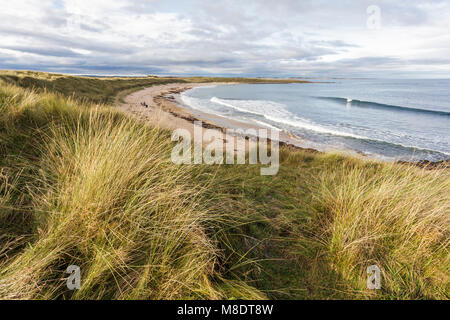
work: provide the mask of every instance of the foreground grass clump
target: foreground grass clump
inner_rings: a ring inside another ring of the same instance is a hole
[[[234,271],[243,275],[257,287],[273,298],[324,299],[332,298],[355,299],[377,298],[382,299],[449,299],[450,193],[450,175],[448,169],[426,170],[412,166],[382,163],[329,154],[309,154],[304,152],[284,150],[281,155],[282,160],[279,174],[274,177],[260,177],[256,168],[243,173],[242,169],[232,167],[220,168],[216,179],[215,193],[220,195],[217,212],[241,212],[241,223],[228,232],[230,255],[237,253],[236,260],[244,253],[256,263],[258,267],[247,264]],[[378,265],[382,273],[382,290],[367,290],[367,268],[371,265]]]
[[[279,174],[261,177],[258,165],[176,166],[170,160],[171,147],[170,132],[148,126],[106,107],[85,104],[53,94],[39,93],[0,83],[0,299],[202,299],[231,298],[254,299],[268,298],[301,299],[449,299],[450,193],[450,171],[446,168],[430,170],[408,165],[383,163],[341,155],[313,153],[282,148]],[[81,266],[82,284],[80,291],[68,291],[66,285],[66,268],[70,265]],[[376,264],[382,271],[382,290],[367,290],[367,268]]]
[[[387,298],[448,298],[449,272],[450,263],[448,250],[450,243],[450,182],[448,171],[441,170],[431,171],[418,170],[412,167],[387,164],[373,173],[363,167],[340,168],[333,174],[320,175],[321,186],[317,191],[317,201],[323,205],[325,210],[315,210],[325,222],[324,232],[328,239],[327,243],[331,264],[345,282],[354,284],[348,287],[364,292],[366,275],[364,269],[371,264],[376,264],[382,269],[383,283],[383,292]]]
[[[214,282],[217,278],[214,270],[219,254],[214,243],[207,234],[213,225],[200,201],[202,188],[191,184],[189,167],[174,167],[170,161],[170,133],[143,125],[112,111],[91,106],[78,106],[71,102],[50,94],[40,95],[17,88],[3,86],[0,90],[2,107],[0,117],[1,172],[0,189],[0,298],[7,299],[23,298],[27,299],[56,298],[95,299],[107,298],[128,299],[223,298],[226,294]],[[83,286],[79,291],[67,291],[65,270],[70,265],[81,266]],[[262,296],[249,294],[254,298]]]

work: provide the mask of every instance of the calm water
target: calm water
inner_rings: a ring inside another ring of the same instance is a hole
[[[183,93],[182,100],[193,109],[267,126],[287,130],[308,141],[302,145],[322,150],[337,149],[349,149],[384,159],[421,160],[437,160],[450,159],[450,80],[336,80],[332,83],[298,84],[247,84],[200,87]]]

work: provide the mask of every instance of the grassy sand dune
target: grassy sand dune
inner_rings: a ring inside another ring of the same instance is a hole
[[[202,77],[160,77],[154,76],[135,78],[125,77],[121,78],[117,77],[80,77],[67,75],[29,71],[22,71],[0,70],[0,79],[6,83],[11,84],[25,88],[33,88],[41,92],[46,91],[58,93],[75,98],[83,102],[90,102],[102,104],[113,104],[117,100],[121,100],[128,94],[153,85],[175,83],[193,83],[216,82],[226,82],[237,83],[241,82],[250,83],[303,83],[308,81],[289,79],[261,79],[257,78],[253,79],[244,78]]]
[[[247,258],[253,258],[259,267],[250,266],[240,273],[253,275],[249,279],[259,279],[256,286],[280,298],[378,298],[389,299],[448,298],[450,261],[448,256],[450,223],[449,172],[442,170],[432,171],[391,164],[384,164],[328,154],[314,155],[283,150],[281,156],[280,171],[276,177],[262,177],[252,168],[243,173],[239,168],[223,168],[219,174],[215,193],[223,192],[219,206],[221,212],[242,212],[248,223],[236,232],[234,248],[247,248],[243,252],[249,252]],[[371,265],[378,265],[382,272],[382,290],[378,292],[366,290],[367,268]]]
[[[389,164],[331,154],[316,154],[282,148],[280,170],[277,176],[261,176],[258,165],[225,166],[175,166],[170,160],[171,147],[170,132],[149,126],[111,108],[41,91],[33,91],[2,83],[0,87],[0,298],[51,299],[186,299],[345,298],[349,299],[374,298],[388,299],[449,298],[450,176],[448,169],[427,170],[407,165]],[[382,289],[378,291],[366,290],[367,266],[377,264],[382,271]],[[66,267],[79,264],[82,275],[81,290],[69,291],[66,286]]]
[[[171,145],[169,132],[143,125],[111,110],[88,105],[80,106],[53,95],[40,95],[12,87],[2,87],[0,94],[2,99],[1,132],[1,208],[2,248],[0,280],[0,298],[42,298],[69,297],[79,299],[116,298],[120,299],[137,298],[165,299],[182,298],[220,298],[224,296],[221,289],[213,285],[214,267],[220,254],[212,238],[207,235],[221,216],[210,217],[205,207],[199,204],[203,186],[198,186],[192,179],[192,168],[173,166],[170,160]],[[81,266],[83,276],[83,287],[73,295],[66,290],[64,269],[73,264]]]

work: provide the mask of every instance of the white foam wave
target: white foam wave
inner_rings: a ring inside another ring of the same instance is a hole
[[[332,128],[322,125],[317,124],[309,120],[297,116],[286,110],[285,105],[273,101],[257,100],[240,100],[222,99],[214,97],[207,101],[195,98],[182,94],[182,101],[191,107],[207,113],[218,113],[214,109],[214,104],[224,106],[244,113],[253,114],[268,120],[268,122],[255,119],[250,116],[251,120],[257,123],[280,130],[271,124],[279,124],[279,127],[284,128],[287,126],[316,132],[318,133],[338,136],[349,137],[362,140],[368,140],[391,144],[406,148],[413,148],[426,151],[438,152],[446,155],[450,155],[450,153],[441,150],[437,150],[426,147],[420,147],[412,143],[400,143],[391,139],[386,139],[383,137],[369,137],[349,132],[353,128],[346,128],[342,131],[341,128]],[[402,134],[396,134],[395,132],[391,134],[401,139]],[[353,100],[350,98],[345,98],[350,104]]]
[[[293,117],[293,120],[282,118],[270,116],[265,115],[266,119],[279,123],[283,123],[290,126],[298,128],[317,132],[325,134],[329,134],[333,135],[340,136],[350,137],[358,139],[363,139],[365,140],[369,138],[351,133],[340,131],[335,130],[318,125],[310,122],[304,119],[297,117]]]
[[[194,109],[199,110],[203,112],[210,112],[213,111],[208,108],[208,107],[201,103],[201,100],[184,94],[181,94],[181,99],[183,103],[190,107]]]
[[[369,139],[369,138],[351,133],[335,130],[318,125],[307,120],[298,117],[286,110],[284,105],[273,101],[255,100],[226,100],[214,97],[209,101],[232,108],[239,111],[258,115],[262,116],[268,120],[278,123],[283,124],[302,129],[304,129],[321,133],[342,136],[351,137],[359,139]]]
[[[279,131],[282,131],[282,129],[280,129],[268,123],[261,121],[253,119],[252,120],[252,121],[261,125],[269,128],[272,129]]]
[[[210,101],[227,107],[232,108],[241,112],[259,115],[264,116],[268,114],[276,114],[289,117],[292,114],[286,110],[283,104],[271,101],[263,100],[227,100],[214,97],[210,99]]]

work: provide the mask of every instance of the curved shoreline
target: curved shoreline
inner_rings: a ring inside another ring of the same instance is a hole
[[[221,116],[203,112],[196,110],[191,111],[189,106],[185,106],[180,98],[180,94],[185,91],[201,86],[222,85],[227,85],[235,83],[173,83],[175,84],[159,85],[150,87],[133,93],[125,97],[125,103],[118,105],[119,109],[126,112],[143,121],[147,121],[162,128],[171,130],[180,129],[185,129],[194,134],[194,121],[201,121],[203,128],[208,129],[217,130],[223,133],[227,129],[267,129],[270,136],[270,128],[227,118]],[[316,153],[322,152],[312,148],[307,148],[295,145],[304,141],[286,131],[282,130],[280,134],[279,144],[293,149]],[[141,102],[145,102],[149,107],[142,107]],[[246,149],[250,146],[247,144]]]
[[[144,121],[148,121],[155,125],[169,130],[182,129],[186,129],[193,135],[195,121],[202,121],[202,128],[216,130],[224,133],[226,129],[234,129],[238,128],[267,129],[270,133],[271,128],[248,123],[196,110],[192,110],[191,106],[186,106],[181,100],[181,93],[194,88],[203,86],[220,85],[229,85],[233,83],[210,82],[212,83],[176,83],[152,86],[142,90],[137,91],[126,96],[123,103],[118,105],[119,109],[128,113],[140,120]],[[290,149],[297,150],[301,150],[313,153],[324,153],[328,151],[320,151],[314,148],[301,146],[301,144],[307,144],[307,141],[298,137],[287,131],[281,129],[280,133],[279,144]],[[450,168],[450,161],[441,160],[436,162],[425,160],[412,162],[406,161],[394,161],[400,164],[411,164],[423,168],[436,168],[441,167]],[[366,155],[353,150],[332,150],[346,155],[361,157],[366,157]],[[145,102],[149,107],[142,106],[141,102]]]

